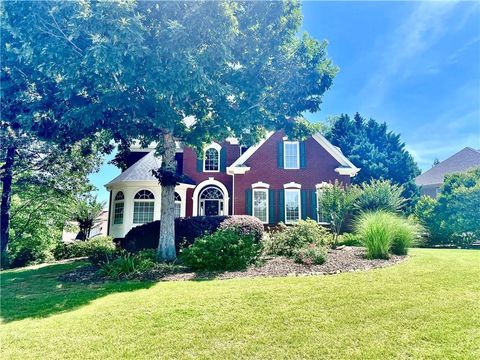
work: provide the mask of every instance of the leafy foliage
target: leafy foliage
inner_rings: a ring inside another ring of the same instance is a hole
[[[380,210],[392,212],[399,212],[404,207],[406,200],[402,197],[403,187],[392,183],[388,180],[376,180],[374,179],[369,182],[366,182],[359,185],[359,190],[358,197],[356,198],[354,206],[357,211],[380,211]]]
[[[245,215],[237,215],[228,217],[220,223],[218,228],[223,230],[230,229],[238,231],[241,235],[252,235],[257,243],[262,239],[264,231],[264,227],[261,221],[257,218],[253,216]]]
[[[76,201],[72,212],[72,216],[73,220],[77,222],[79,226],[80,230],[78,237],[78,239],[82,240],[89,239],[92,228],[97,225],[101,222],[100,216],[102,211],[106,204],[105,202],[98,202],[96,197],[89,194],[82,194]]]
[[[318,111],[324,94],[330,87],[337,70],[327,55],[325,42],[320,42],[306,35],[298,36],[301,24],[300,4],[296,2],[217,2],[207,1],[185,2],[33,2],[13,1],[2,3],[2,38],[7,44],[6,66],[23,89],[41,89],[42,98],[23,91],[33,97],[37,115],[24,118],[27,125],[36,124],[37,133],[56,141],[68,143],[75,139],[104,130],[115,140],[127,146],[135,138],[145,145],[155,140],[158,152],[163,155],[163,174],[174,171],[174,138],[198,150],[213,140],[234,136],[247,146],[256,143],[269,130],[285,127],[288,118],[299,116],[306,111]],[[163,217],[160,252],[166,250],[165,257],[174,256],[173,217],[167,210]],[[173,204],[173,185],[169,183],[162,195],[165,204]],[[193,119],[191,126],[185,126],[185,117]],[[292,130],[301,136],[306,128]],[[28,82],[17,68],[28,74]]]
[[[194,244],[187,248],[181,250],[180,258],[185,264],[193,269],[200,270],[237,270],[244,269],[255,260],[259,253],[260,246],[255,240],[253,235],[246,235],[242,234],[238,231],[230,229],[222,230],[220,229],[212,234],[204,236],[196,240]]]
[[[330,222],[334,245],[335,245],[347,217],[352,213],[354,204],[358,196],[358,190],[354,187],[347,187],[335,180],[335,184],[328,184],[320,190],[318,196],[320,200],[320,205],[322,214],[325,219]]]
[[[479,168],[462,173],[447,175],[436,199],[433,199],[425,196],[420,199],[415,208],[415,216],[425,227],[429,233],[428,239],[425,244],[428,246],[434,246],[438,245],[445,246],[452,245],[464,247],[468,246],[472,243],[480,238],[480,224],[478,221],[478,215],[480,207],[480,170]]]
[[[352,180],[355,184],[359,184],[376,179],[390,180],[392,184],[403,185],[403,197],[407,199],[406,210],[410,208],[418,197],[418,189],[414,182],[415,177],[419,175],[420,171],[411,154],[405,149],[405,144],[400,140],[400,135],[388,130],[386,123],[379,123],[373,119],[367,120],[357,113],[352,120],[348,115],[343,114],[334,121],[326,136],[332,144],[341,148],[343,153],[361,170]]]
[[[261,239],[263,232],[263,224],[256,218],[251,216],[237,215],[232,216],[197,216],[185,218],[179,218],[175,219],[175,242],[177,253],[182,246],[187,246],[193,244],[196,239],[207,234],[211,234],[218,229],[234,229],[239,231],[243,234],[251,234],[257,242]],[[120,242],[121,247],[129,251],[134,252],[144,249],[152,249],[157,247],[159,234],[160,220],[159,220],[132,228]]]
[[[300,220],[295,225],[289,226],[282,224],[279,225],[279,230],[271,234],[264,242],[265,253],[293,257],[297,251],[310,245],[311,244],[315,244],[319,246],[325,246],[330,244],[330,237],[326,229],[325,229],[313,220]]]
[[[299,263],[302,263],[308,265],[320,265],[326,262],[327,256],[327,252],[325,247],[312,243],[294,252],[294,260]]]
[[[132,254],[127,252],[118,256],[118,257],[113,260],[101,263],[99,273],[100,275],[114,279],[127,278],[135,272],[143,272],[152,269],[155,265],[155,252],[152,250],[145,250],[136,254]]]

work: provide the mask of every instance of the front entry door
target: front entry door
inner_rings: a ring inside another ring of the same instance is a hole
[[[205,211],[205,215],[208,216],[215,216],[219,215],[219,201],[217,200],[206,200],[204,201]]]

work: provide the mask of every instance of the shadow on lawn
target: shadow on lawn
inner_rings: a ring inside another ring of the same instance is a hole
[[[109,282],[88,284],[84,283],[66,283],[58,281],[58,276],[66,272],[85,265],[84,261],[71,263],[46,265],[45,267],[5,271],[0,274],[1,297],[0,301],[1,311],[0,316],[4,323],[29,318],[36,318],[46,317],[54,314],[73,310],[101,297],[115,293],[132,291],[149,288],[155,284],[151,282]]]

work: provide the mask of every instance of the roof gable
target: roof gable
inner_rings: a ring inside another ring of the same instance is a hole
[[[360,169],[354,166],[348,159],[341,151],[340,149],[332,145],[324,136],[319,133],[315,133],[312,137],[315,141],[329,153],[340,165],[340,167],[336,169],[340,174],[354,176]],[[270,131],[265,138],[256,145],[251,147],[234,162],[227,170],[230,174],[237,173],[243,173],[249,170],[249,168],[245,166],[246,161],[275,133]]]
[[[420,186],[431,185],[438,185],[443,183],[445,175],[457,172],[463,172],[475,167],[480,166],[480,151],[474,149],[469,147],[466,147],[433,167],[417,177],[415,180],[416,184]]]

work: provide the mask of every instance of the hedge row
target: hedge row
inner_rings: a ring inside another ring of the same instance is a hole
[[[228,229],[232,228],[246,235],[252,235],[258,243],[263,235],[263,225],[260,220],[252,216],[240,215],[238,216],[197,216],[185,218],[179,218],[175,219],[175,245],[178,254],[180,248],[193,244],[196,238],[213,233],[218,229]],[[132,228],[123,239],[119,239],[120,246],[130,252],[136,252],[145,249],[153,249],[157,247],[158,243],[160,228],[160,220]]]

